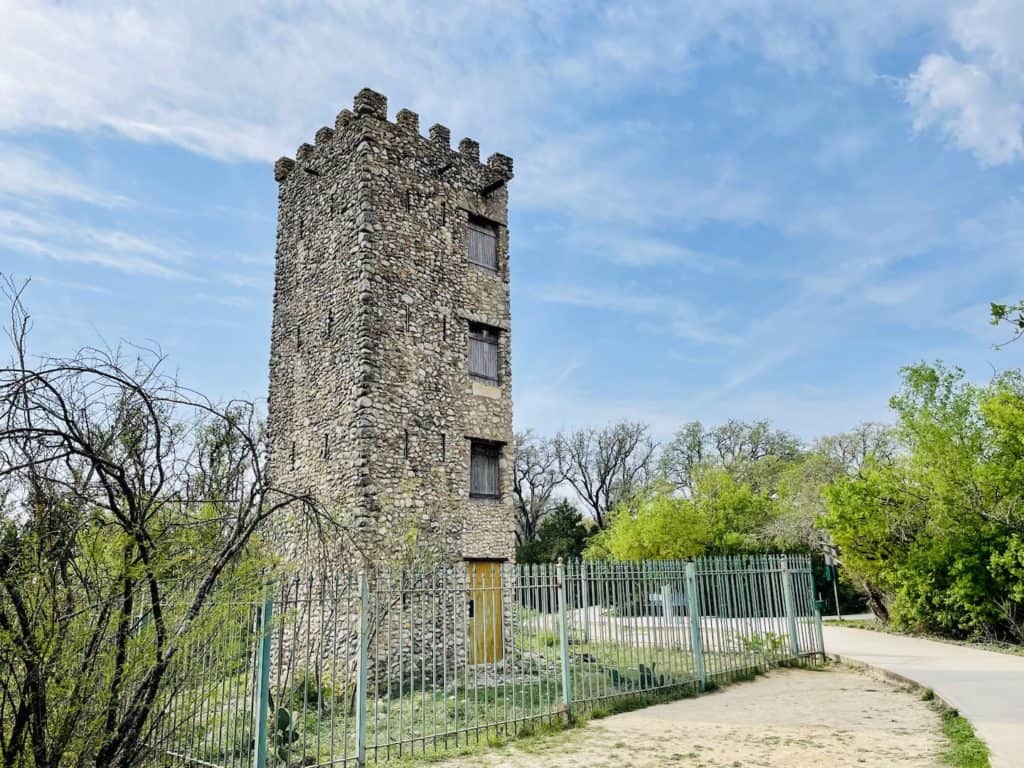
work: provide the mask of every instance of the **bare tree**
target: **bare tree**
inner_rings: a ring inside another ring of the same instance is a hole
[[[556,456],[561,477],[569,483],[590,510],[598,527],[602,529],[607,526],[609,512],[621,501],[628,499],[648,482],[653,458],[658,444],[650,437],[648,426],[637,422],[622,421],[602,428],[579,429],[567,435],[559,434],[555,440]]]
[[[535,539],[539,522],[550,506],[551,496],[561,479],[558,469],[557,453],[553,442],[535,435],[531,430],[515,434],[515,453],[513,487],[515,502],[517,544],[521,546]]]
[[[3,765],[12,767],[133,766],[163,732],[161,697],[174,682],[177,658],[216,622],[212,594],[241,573],[238,566],[258,530],[274,516],[284,512],[324,520],[312,498],[276,487],[266,472],[263,428],[252,403],[235,401],[220,406],[163,374],[159,352],[135,349],[130,355],[85,348],[70,358],[30,358],[28,347],[30,318],[21,301],[23,287],[6,280],[5,291],[11,303],[9,334],[13,350],[11,362],[0,369],[0,512],[0,747]]]
[[[795,436],[783,430],[772,429],[770,423],[765,420],[750,422],[735,419],[731,419],[708,432],[708,440],[722,465],[726,466],[743,461],[756,461],[767,456],[775,456],[785,459],[795,457],[800,451],[800,442]]]
[[[711,465],[725,468],[736,475],[745,476],[761,458],[774,457],[787,461],[801,455],[801,443],[797,437],[786,431],[772,428],[766,419],[753,422],[732,419],[707,431],[699,420],[685,424],[665,447],[659,465],[661,475],[680,488],[691,488],[695,471],[702,465]]]
[[[841,471],[854,474],[859,471],[868,459],[883,463],[890,463],[895,460],[898,450],[898,444],[896,432],[892,426],[869,422],[857,426],[848,432],[822,437],[816,443],[815,450],[834,462]]]
[[[692,488],[695,470],[706,462],[707,441],[708,437],[701,421],[692,421],[683,425],[664,448],[659,461],[659,470],[662,476],[680,488]]]

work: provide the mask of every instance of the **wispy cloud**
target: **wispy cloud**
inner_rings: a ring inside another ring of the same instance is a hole
[[[199,303],[214,303],[233,308],[243,308],[251,305],[252,301],[249,297],[220,293],[198,292],[190,296],[190,300]]]
[[[13,198],[22,201],[40,199],[69,200],[104,207],[120,206],[128,202],[125,198],[102,189],[81,178],[77,173],[40,152],[25,149],[13,144],[0,142],[0,201]]]
[[[690,302],[682,298],[645,294],[630,293],[624,290],[595,289],[576,285],[552,285],[534,289],[531,294],[540,301],[584,308],[612,313],[620,313],[660,321],[655,325],[646,325],[653,331],[668,332],[681,338],[704,344],[734,344],[737,340],[736,336],[708,322],[709,313],[703,312]]]
[[[698,251],[667,237],[655,237],[642,234],[606,232],[598,234],[588,229],[585,236],[576,238],[572,243],[573,247],[618,265],[637,268],[670,266],[708,275],[734,271],[739,264],[736,260],[726,256]]]
[[[0,130],[58,129],[80,131],[112,131],[139,141],[167,142],[216,157],[267,160],[292,148],[338,108],[338,83],[362,83],[367,72],[376,73],[377,85],[417,107],[501,139],[523,130],[508,117],[534,113],[537,125],[565,120],[559,97],[565,93],[622,90],[655,78],[673,88],[684,87],[704,63],[707,46],[716,45],[726,54],[746,53],[788,73],[811,73],[830,68],[852,77],[870,76],[873,56],[898,36],[941,15],[945,3],[898,0],[887,3],[764,3],[759,0],[698,0],[682,5],[611,6],[595,11],[591,6],[537,2],[474,4],[443,2],[417,6],[356,0],[340,5],[289,5],[286,13],[272,1],[169,4],[149,0],[127,7],[118,3],[70,4],[10,3],[5,7],[0,50]],[[501,98],[495,98],[494,84],[501,83]]]
[[[200,279],[181,267],[181,256],[143,237],[117,230],[99,229],[62,215],[43,213],[21,213],[9,210],[0,210],[0,249],[62,263],[94,264],[128,274],[168,279],[195,280]]]

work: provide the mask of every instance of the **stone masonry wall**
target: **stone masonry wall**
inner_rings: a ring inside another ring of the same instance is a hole
[[[512,558],[514,537],[511,499],[512,425],[507,207],[507,182],[512,178],[512,160],[497,153],[481,164],[477,142],[465,138],[453,152],[447,127],[436,125],[423,137],[415,113],[401,109],[394,123],[387,121],[386,98],[366,88],[356,96],[353,111],[342,110],[333,128],[320,128],[314,144],[300,145],[294,160],[283,158],[275,164],[279,203],[269,402],[270,464],[275,483],[284,488],[315,493],[344,527],[331,543],[330,561],[363,559],[379,564],[415,557],[417,564],[466,558]],[[500,500],[469,498],[470,437],[501,443]],[[468,373],[469,322],[500,327],[498,385],[473,378]],[[468,222],[471,214],[497,224],[497,272],[468,262]],[[317,551],[298,522],[282,520],[272,539],[285,555],[306,565]]]

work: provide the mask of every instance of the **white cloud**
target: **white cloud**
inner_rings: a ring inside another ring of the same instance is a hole
[[[906,83],[906,98],[914,114],[914,129],[937,128],[959,148],[972,153],[984,165],[996,165],[1014,162],[1024,157],[1024,55],[1020,42],[1024,35],[1024,5],[1017,0],[977,0],[952,12],[949,23],[950,34],[963,50],[963,57],[934,53],[926,55]]]
[[[874,4],[845,0],[813,6],[799,0],[701,0],[675,5],[618,5],[596,10],[588,4],[494,2],[409,4],[354,0],[333,4],[279,4],[273,0],[156,2],[71,4],[20,0],[0,0],[0,130],[112,131],[139,141],[163,141],[216,157],[267,160],[291,150],[342,107],[355,89],[367,83],[422,111],[428,123],[441,118],[460,128],[482,130],[495,142],[543,131],[543,123],[565,123],[574,96],[607,94],[657,82],[660,88],[681,89],[706,60],[749,54],[790,72],[816,72],[829,67],[859,77],[869,77],[874,54],[907,30],[933,21],[945,4],[913,0]]]
[[[1024,66],[1024,49],[1021,45],[1021,36],[1024,31],[1024,5],[1016,0],[977,0],[956,9],[952,14],[950,24],[952,35],[964,50],[984,56],[996,70],[1020,73]]]
[[[915,112],[914,125],[918,130],[937,125],[959,148],[972,152],[985,166],[1012,162],[1024,155],[1024,105],[1018,100],[1019,96],[994,80],[992,75],[979,65],[964,63],[946,55],[930,55],[923,59],[918,69],[911,77],[907,86],[907,100]]]

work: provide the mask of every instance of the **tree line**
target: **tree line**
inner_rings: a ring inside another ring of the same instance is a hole
[[[647,425],[626,421],[542,438],[529,430],[517,436],[514,491],[520,559],[527,561],[563,556],[620,559],[668,559],[774,551],[805,552],[816,556],[820,589],[823,552],[837,553],[843,577],[840,599],[848,607],[866,603],[879,618],[903,628],[961,638],[1024,642],[1024,378],[1018,369],[998,374],[984,386],[970,383],[961,369],[919,363],[901,370],[901,388],[889,401],[896,420],[892,425],[869,423],[807,443],[765,421],[730,420],[710,428],[697,421],[684,424],[665,445],[657,446]]]
[[[601,427],[587,427],[545,438],[530,430],[517,434],[513,488],[520,559],[530,560],[564,550],[591,556],[624,559],[691,557],[704,554],[729,554],[770,549],[820,553],[827,536],[815,523],[824,512],[822,488],[839,477],[856,472],[870,457],[892,461],[897,451],[895,430],[887,426],[867,423],[845,433],[824,437],[809,446],[787,431],[773,427],[767,420],[748,421],[732,419],[711,428],[698,421],[686,422],[664,446],[654,440],[648,425],[626,420]],[[548,540],[557,532],[571,531],[574,542],[584,538],[584,546],[571,549]],[[582,534],[568,523],[575,517]]]

